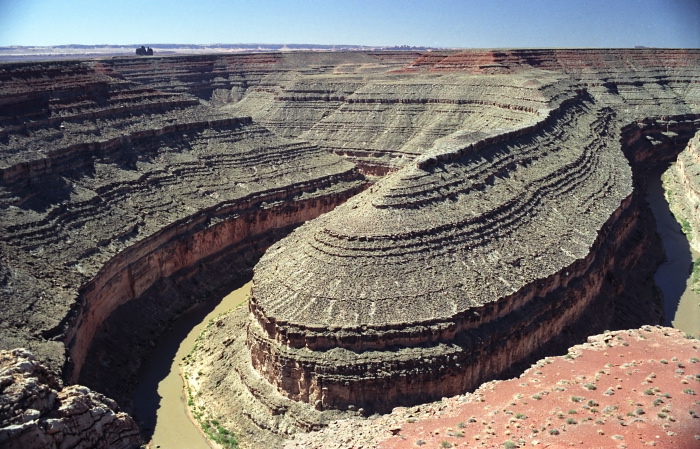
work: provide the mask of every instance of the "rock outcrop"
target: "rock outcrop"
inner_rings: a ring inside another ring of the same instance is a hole
[[[138,427],[130,416],[120,411],[114,401],[85,387],[77,386],[60,387],[59,381],[26,350],[18,349],[11,351],[0,351],[0,447],[7,449],[132,449],[140,447],[141,439]]]

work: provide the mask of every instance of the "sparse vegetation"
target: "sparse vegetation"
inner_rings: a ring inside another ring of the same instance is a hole
[[[238,442],[234,435],[229,430],[225,428],[216,420],[206,421],[200,421],[202,429],[207,436],[213,441],[228,449],[233,449],[238,448]]]
[[[559,435],[559,430],[555,428],[551,428],[553,429],[549,429],[549,434],[552,435]]]
[[[571,402],[573,402],[577,403],[582,402],[585,398],[578,396],[571,396],[570,398]]]
[[[566,423],[572,425],[577,424],[577,423],[576,419],[572,418],[568,418],[566,421]]]
[[[584,383],[584,388],[586,388],[588,390],[596,390],[597,388],[595,384],[591,383],[586,383],[585,385]]]

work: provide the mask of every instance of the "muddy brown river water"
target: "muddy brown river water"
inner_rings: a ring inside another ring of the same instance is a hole
[[[211,318],[240,305],[247,300],[251,286],[250,282],[228,294],[214,309],[204,307],[191,312],[177,322],[172,331],[160,340],[151,357],[145,364],[142,376],[134,396],[135,414],[141,426],[152,434],[149,448],[175,448],[210,449],[210,445],[188,416],[183,382],[180,373],[179,363],[192,349],[196,339]],[[700,255],[692,252],[684,235],[680,230],[680,226],[671,213],[664,197],[662,184],[659,180],[650,185],[647,199],[656,218],[658,230],[666,247],[667,261],[658,269],[655,280],[664,293],[665,303],[666,325],[674,327],[700,337],[700,297],[688,288],[690,266]]]
[[[665,197],[660,177],[654,176],[648,187],[648,193],[646,198],[654,214],[657,225],[657,230],[662,239],[666,254],[666,262],[660,266],[655,275],[655,281],[664,294],[665,325],[674,327],[684,332],[700,337],[700,296],[690,288],[690,277],[693,261],[700,258],[700,254],[692,250],[685,235],[681,232],[681,227],[672,214]]]
[[[247,300],[253,282],[249,282],[224,297],[214,308],[204,306],[190,312],[176,323],[171,331],[159,341],[150,358],[144,364],[142,375],[134,395],[134,405],[136,419],[145,431],[152,434],[148,446],[150,448],[175,449],[179,448],[198,449],[208,449],[213,448],[188,417],[187,404],[183,381],[180,375],[180,362],[193,349],[196,339],[212,318],[241,305]]]

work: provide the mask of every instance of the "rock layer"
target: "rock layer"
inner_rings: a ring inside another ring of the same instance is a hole
[[[700,252],[700,132],[689,141],[687,148],[679,154],[676,165],[668,170],[664,175],[664,184],[668,192],[667,196],[673,212],[682,226],[682,230],[686,234],[691,245],[696,252]]]

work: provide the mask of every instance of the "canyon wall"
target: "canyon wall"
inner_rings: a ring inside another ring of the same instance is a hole
[[[633,190],[631,171],[617,142],[629,143],[615,131],[611,110],[593,110],[590,101],[584,96],[567,101],[535,126],[485,139],[459,149],[428,154],[327,215],[299,229],[268,251],[256,268],[250,307],[252,316],[247,339],[254,368],[288,397],[312,403],[319,408],[363,409],[384,412],[397,405],[409,405],[473,389],[487,379],[497,377],[563,333],[570,332],[585,315],[588,331],[620,326],[624,320],[633,325],[660,321],[661,313],[651,279],[661,258],[648,213]],[[584,212],[575,220],[567,219],[577,207]],[[622,300],[635,296],[636,307]],[[556,158],[556,164],[548,167],[548,157]]]
[[[176,315],[234,285],[270,245],[297,226],[353,198],[328,215],[308,223],[271,248],[257,268],[248,326],[236,327],[236,370],[242,394],[256,402],[261,416],[274,409],[268,429],[313,428],[318,416],[290,398],[309,401],[311,406],[385,410],[405,397],[412,402],[471,387],[544,349],[546,341],[561,347],[584,334],[582,322],[629,327],[658,319],[655,292],[649,280],[660,255],[645,206],[637,197],[647,165],[672,160],[697,129],[700,112],[699,52],[695,50],[487,50],[462,52],[292,53],[250,55],[132,58],[0,65],[0,299],[6,308],[0,320],[0,348],[27,347],[67,382],[81,381],[126,401],[140,360]],[[251,414],[250,423],[267,420]]]
[[[676,164],[665,173],[663,178],[668,200],[672,211],[681,225],[682,230],[688,238],[690,245],[696,252],[700,252],[700,196],[700,133],[697,133],[688,143],[687,147],[679,155]],[[700,279],[695,278],[695,282],[700,284]],[[695,289],[700,289],[698,284]]]

